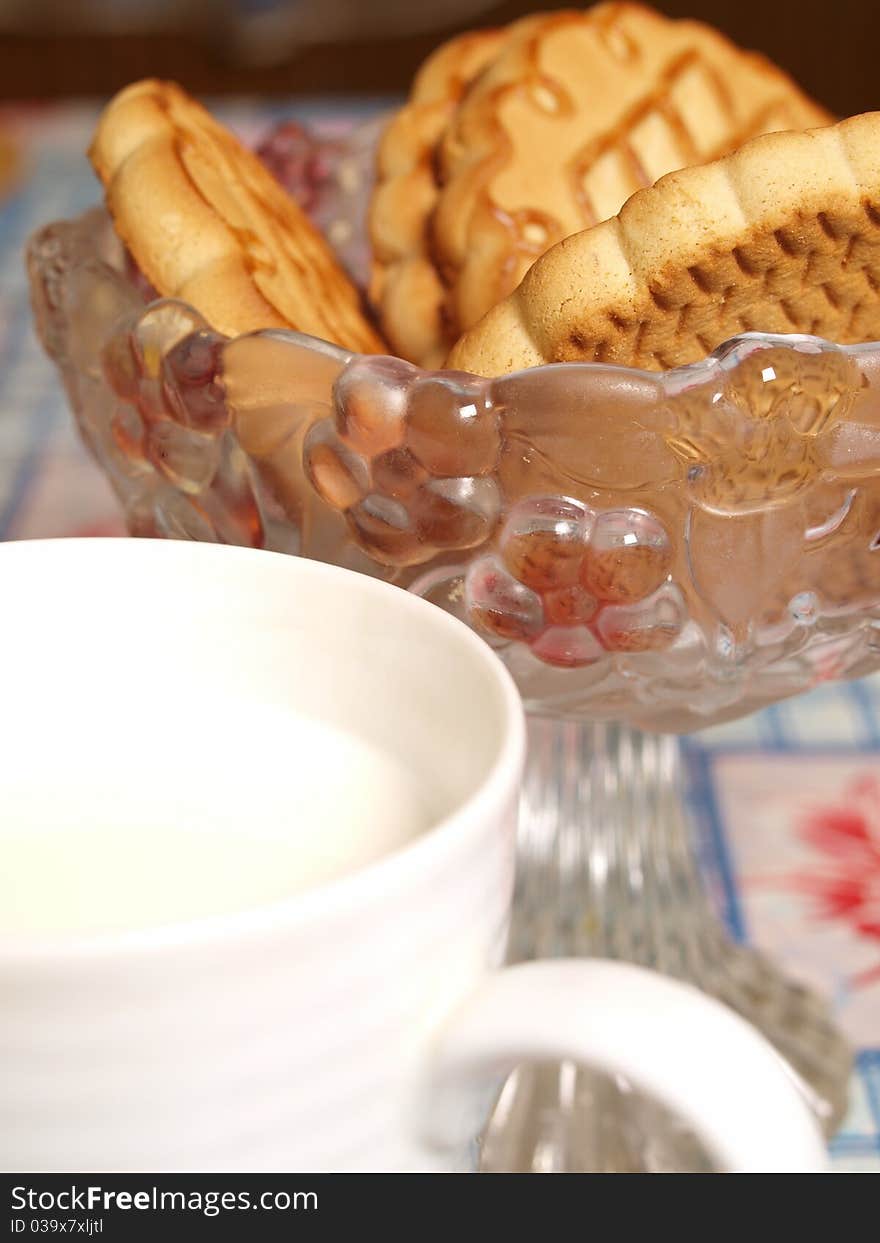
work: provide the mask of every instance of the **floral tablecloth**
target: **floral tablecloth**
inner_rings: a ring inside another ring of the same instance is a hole
[[[831,1147],[837,1169],[880,1171],[880,676],[849,685],[830,686],[685,741],[696,809],[720,900],[732,933],[765,949],[790,972],[831,996],[838,1019],[858,1051],[849,1115]],[[22,250],[29,231],[50,219],[75,214],[96,200],[97,189],[83,154],[96,109],[80,105],[50,108],[15,107],[0,110],[0,125],[18,139],[24,162],[17,186],[0,206],[0,539],[123,534],[114,498],[73,432],[55,375],[36,345],[30,325]],[[295,116],[333,130],[383,106],[374,101],[360,109],[322,101],[296,103]],[[293,112],[279,103],[269,110],[243,101],[218,110],[246,137],[257,136],[273,118]]]

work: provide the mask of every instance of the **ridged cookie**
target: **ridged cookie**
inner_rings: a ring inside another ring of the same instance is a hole
[[[430,255],[426,224],[436,203],[438,189],[433,164],[435,146],[467,86],[494,56],[504,38],[504,30],[485,30],[462,35],[441,46],[425,62],[416,76],[408,103],[395,116],[383,134],[377,157],[377,178],[369,212],[369,231],[374,254],[370,295],[390,344],[399,355],[429,367],[439,367],[448,348],[442,318],[445,291]]]
[[[326,242],[259,160],[176,84],[149,79],[129,85],[110,102],[102,114],[89,152],[94,168],[104,184],[107,204],[117,232],[150,282],[163,296],[181,298],[192,304],[218,331],[231,335],[275,327],[295,329],[362,353],[385,353],[387,348],[361,311],[358,292],[341,269]]]
[[[615,214],[630,195],[672,170],[724,156],[754,135],[780,129],[800,129],[827,124],[833,119],[797,88],[787,75],[761,56],[743,52],[715,30],[692,21],[673,21],[635,3],[605,3],[585,11],[544,14],[511,25],[497,55],[467,91],[438,142],[433,162],[440,187],[423,227],[433,264],[447,291],[444,314],[439,320],[447,346],[514,288],[537,257],[562,238]]]
[[[617,217],[562,241],[535,263],[518,289],[461,338],[450,354],[448,366],[489,376],[547,363],[584,359],[658,370],[698,360],[730,336],[749,331],[816,334],[843,344],[880,339],[880,113],[870,113],[810,132],[771,134],[755,138],[725,159],[673,173],[630,198]]]

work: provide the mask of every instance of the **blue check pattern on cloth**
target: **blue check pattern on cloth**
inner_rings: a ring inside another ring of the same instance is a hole
[[[684,740],[693,806],[701,832],[706,866],[732,935],[761,946],[788,970],[832,997],[837,1015],[858,1051],[849,1114],[831,1147],[834,1165],[841,1170],[880,1170],[880,676],[852,684],[830,685],[747,718]],[[38,347],[31,328],[23,250],[27,235],[42,223],[76,214],[95,202],[99,193],[83,154],[97,109],[81,105],[40,109],[0,108],[0,123],[20,139],[26,167],[17,190],[0,207],[0,539],[123,533],[114,497],[77,439],[55,374]],[[267,108],[242,101],[217,109],[246,138],[252,138],[286,114],[333,130],[365,118],[388,103],[372,102],[360,108],[324,100]],[[860,908],[831,919],[811,885],[821,886],[834,869],[841,825],[865,837],[863,859],[877,858],[872,881],[859,866],[865,893]],[[818,815],[826,826],[824,852],[804,842],[803,825]]]

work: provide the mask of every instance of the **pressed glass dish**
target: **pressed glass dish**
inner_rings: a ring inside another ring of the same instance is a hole
[[[61,374],[80,432],[119,496],[131,534],[229,542],[325,560],[392,581],[457,614],[489,641],[512,671],[533,721],[512,944],[514,954],[603,953],[650,963],[718,994],[763,1027],[801,1074],[823,1123],[832,1130],[844,1104],[849,1055],[817,998],[782,979],[762,958],[728,941],[704,897],[683,812],[675,734],[741,715],[830,679],[857,677],[880,666],[880,345],[842,347],[813,337],[745,334],[700,362],[660,374],[589,363],[548,366],[494,379],[420,369],[394,358],[354,356],[326,342],[280,330],[224,339],[184,302],[157,298],[127,258],[102,210],[48,226],[32,238],[28,258],[37,331]],[[490,1164],[547,1168],[665,1168],[699,1161],[669,1124],[669,1141],[646,1152],[627,1092],[564,1067],[524,1072],[507,1088],[485,1150]],[[314,196],[313,208],[351,271],[363,280],[365,259],[359,224],[374,131],[323,151],[324,177],[347,167],[351,192]],[[583,1100],[600,1095],[604,1133],[575,1134]]]

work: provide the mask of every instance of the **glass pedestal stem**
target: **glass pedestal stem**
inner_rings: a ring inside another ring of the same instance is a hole
[[[674,736],[641,733],[626,726],[534,719],[529,724],[529,748],[521,804],[517,882],[510,942],[510,960],[571,955],[613,957],[642,964],[689,982],[724,1001],[761,1029],[799,1074],[805,1094],[827,1134],[836,1129],[845,1108],[851,1053],[819,996],[785,978],[762,954],[732,941],[712,907],[700,872],[692,827],[685,809],[680,748]],[[482,1146],[485,1169],[530,1170],[647,1170],[708,1168],[693,1138],[655,1106],[637,1097],[625,1083],[605,1081],[570,1064],[520,1068],[506,1084]]]

